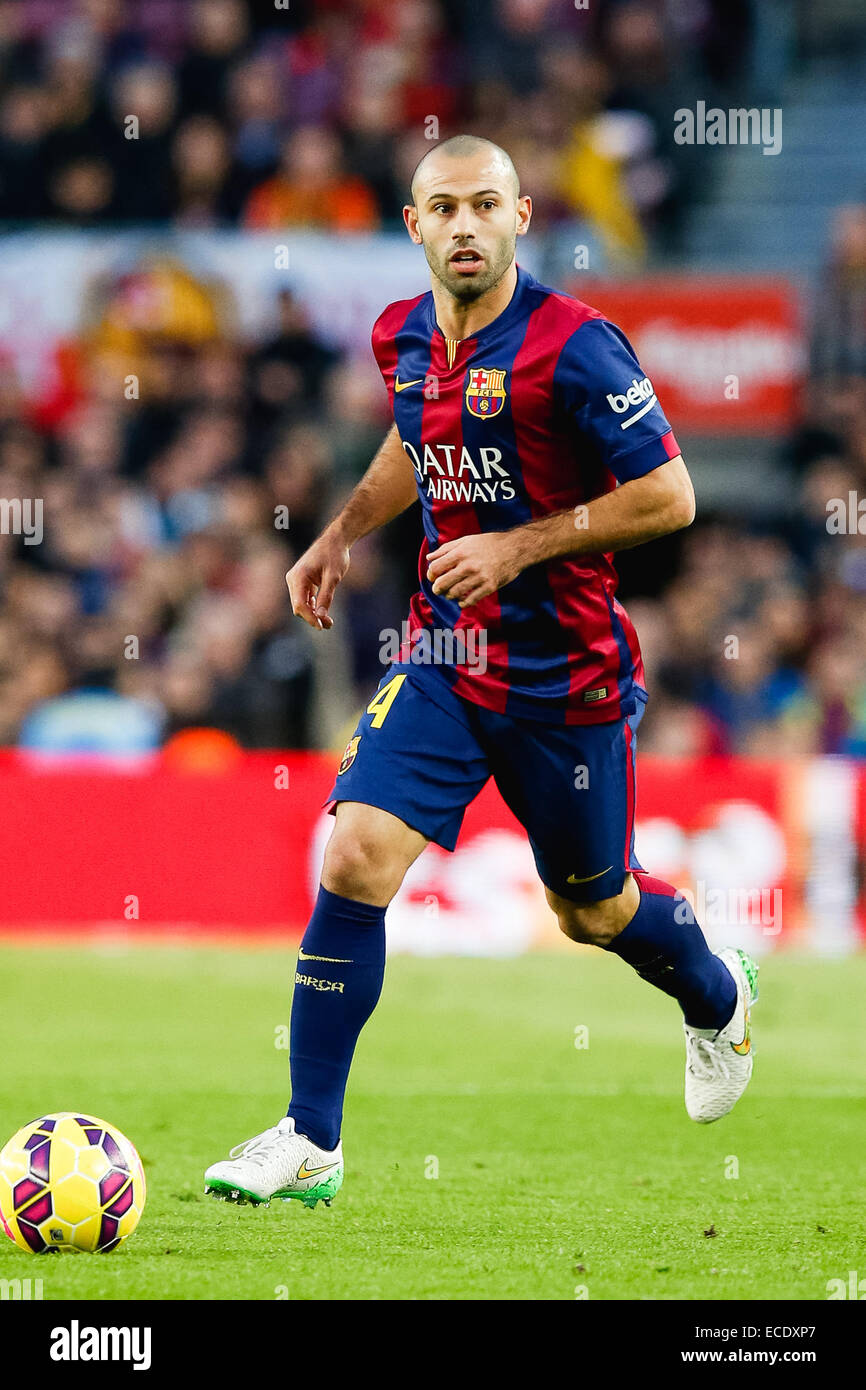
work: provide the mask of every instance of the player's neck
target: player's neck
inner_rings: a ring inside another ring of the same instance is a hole
[[[452,295],[434,278],[432,288],[437,324],[446,338],[461,340],[474,336],[500,315],[506,309],[512,298],[517,284],[517,262],[513,262],[500,281],[485,294],[468,304],[463,304]]]

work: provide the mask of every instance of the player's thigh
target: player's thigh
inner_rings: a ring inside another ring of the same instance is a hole
[[[390,815],[391,820],[379,823],[392,829],[396,841],[409,853],[420,845],[411,832],[448,850],[454,850],[465,809],[490,777],[489,763],[473,726],[472,715],[463,702],[446,690],[433,700],[421,677],[413,678],[405,668],[391,666],[360,718],[345,752],[328,799],[331,804],[355,803],[363,809],[348,813],[361,835],[365,835],[365,812],[375,808]]]
[[[523,720],[511,722],[509,735],[498,749],[492,772],[504,799],[527,831],[542,882],[555,895],[570,902],[592,904],[620,896],[630,870],[641,868],[634,855],[635,733],[644,706],[640,705],[632,718],[603,724],[564,727]]]

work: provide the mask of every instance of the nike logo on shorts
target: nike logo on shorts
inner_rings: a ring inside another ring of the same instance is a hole
[[[576,885],[592,881],[601,877],[612,869],[614,865],[610,865],[598,873],[583,877],[578,877],[572,874],[566,880],[568,884]]]

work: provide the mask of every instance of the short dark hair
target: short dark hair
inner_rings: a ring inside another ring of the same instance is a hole
[[[521,193],[518,175],[510,155],[503,148],[487,138],[469,134],[459,134],[435,145],[420,159],[413,172],[410,185],[410,195],[414,203],[414,186],[419,172],[424,164],[433,154],[443,153],[457,158],[474,154],[485,147],[500,156],[513,179],[516,197]]]

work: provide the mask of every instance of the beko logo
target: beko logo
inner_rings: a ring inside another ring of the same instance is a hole
[[[648,412],[656,402],[656,398],[653,386],[649,378],[645,377],[639,380],[635,377],[626,392],[617,394],[608,393],[606,398],[609,405],[616,414],[623,414],[633,406],[642,406],[642,408],[621,423],[620,427],[624,429]]]

